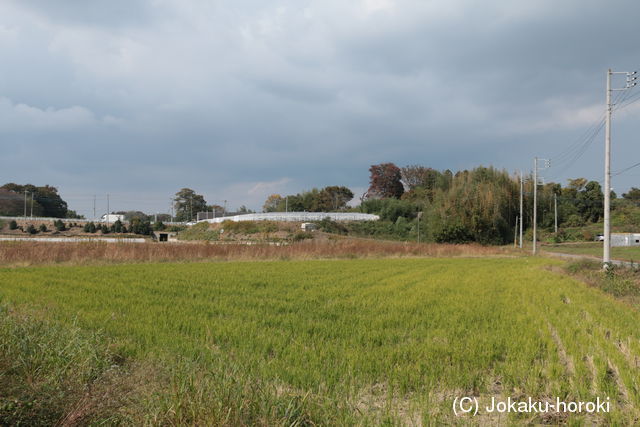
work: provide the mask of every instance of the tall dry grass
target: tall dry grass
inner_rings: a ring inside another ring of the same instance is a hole
[[[285,246],[229,244],[186,243],[139,243],[67,242],[0,242],[0,265],[9,266],[23,266],[62,263],[80,264],[93,263],[115,263],[214,260],[261,260],[294,259],[363,258],[400,257],[447,257],[501,255],[507,253],[504,249],[497,247],[489,247],[473,244],[423,244],[366,240],[342,240],[338,241],[306,241]]]

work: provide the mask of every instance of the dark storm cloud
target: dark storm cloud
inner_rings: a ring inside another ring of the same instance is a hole
[[[0,4],[0,57],[6,66],[0,73],[0,137],[4,147],[14,147],[1,161],[3,180],[55,184],[70,195],[81,210],[88,207],[88,194],[111,192],[116,208],[135,208],[132,199],[151,209],[167,209],[169,196],[185,185],[204,193],[211,202],[228,199],[231,206],[246,204],[258,209],[268,193],[301,191],[318,185],[348,185],[359,191],[367,185],[368,166],[390,160],[400,165],[419,163],[442,169],[457,169],[492,164],[512,170],[529,169],[532,156],[552,157],[580,136],[603,113],[604,73],[608,66],[630,71],[640,66],[640,51],[634,38],[640,5],[623,1],[507,2],[382,0],[303,2],[284,0],[268,3],[246,0],[224,5],[218,2],[164,0],[144,1],[62,1],[28,0]],[[632,138],[637,131],[638,110],[632,106],[615,117],[614,169],[622,168],[638,156]],[[600,137],[579,161],[554,173],[558,179],[581,175],[600,180]],[[636,185],[632,176],[619,176],[613,184],[619,188]]]

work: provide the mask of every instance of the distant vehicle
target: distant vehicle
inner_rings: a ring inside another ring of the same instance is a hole
[[[594,240],[597,241],[604,241],[604,235],[602,234],[598,234],[595,238]]]

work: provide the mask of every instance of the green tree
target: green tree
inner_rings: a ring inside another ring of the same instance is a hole
[[[631,188],[628,192],[623,194],[622,197],[625,199],[630,200],[635,202],[639,202],[640,200],[640,189],[635,187],[631,187]]]
[[[189,188],[183,188],[175,194],[174,204],[176,215],[176,220],[180,222],[191,221],[195,219],[198,212],[205,211],[207,206],[207,204],[203,196],[195,193],[195,191]]]
[[[586,222],[597,222],[604,214],[604,196],[600,184],[595,181],[589,181],[584,187],[583,191],[580,191],[577,196],[577,204],[578,210],[582,218]]]
[[[113,223],[111,227],[111,231],[115,233],[122,233],[123,231],[123,223],[118,219]]]
[[[352,191],[348,188],[343,186],[328,186],[319,191],[317,198],[312,210],[313,211],[325,212],[336,211],[344,209],[349,201],[353,199],[354,195]]]

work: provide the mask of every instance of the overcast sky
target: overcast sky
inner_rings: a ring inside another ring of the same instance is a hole
[[[602,132],[582,151],[588,132],[604,115],[606,68],[629,72],[640,68],[640,2],[610,0],[518,1],[424,0],[220,1],[212,0],[3,0],[0,4],[0,183],[9,182],[55,185],[73,209],[91,217],[94,193],[98,196],[98,211],[106,211],[105,194],[111,194],[111,209],[168,212],[170,196],[184,186],[203,194],[208,202],[259,209],[269,193],[294,193],[315,187],[344,184],[360,194],[367,187],[369,165],[382,162],[456,170],[488,164],[511,171],[532,169],[533,156],[553,159],[546,179],[562,182],[580,176],[602,181],[604,137]],[[617,171],[640,161],[640,105],[638,101],[614,114],[612,170]],[[613,185],[618,194],[640,184],[640,167],[614,177]],[[640,87],[619,95],[634,100]],[[614,86],[624,85],[624,76],[615,79]]]

